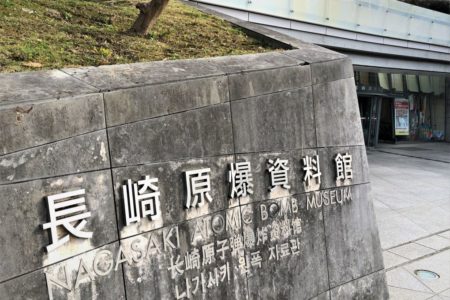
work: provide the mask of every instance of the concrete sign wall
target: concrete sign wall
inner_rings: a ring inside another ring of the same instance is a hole
[[[134,64],[0,75],[0,254],[0,299],[347,299],[354,298],[387,299],[380,245],[369,190],[368,169],[351,63],[345,56],[306,43],[302,49],[284,52],[209,59]]]

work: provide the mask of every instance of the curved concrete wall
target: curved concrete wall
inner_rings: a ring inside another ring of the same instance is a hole
[[[146,63],[0,75],[0,251],[0,299],[15,299],[312,299],[387,298],[381,252],[371,199],[366,156],[359,115],[351,62],[345,56],[306,43],[302,49],[275,53],[193,60]],[[350,171],[336,178],[338,153],[352,158]],[[244,179],[229,170],[233,167],[246,176],[244,195],[232,195],[233,180]],[[283,162],[274,169],[284,174],[287,182],[275,184],[268,166],[279,158]],[[246,162],[247,171],[238,168],[237,162]],[[133,219],[130,211],[139,214],[148,216]],[[132,203],[137,203],[138,210],[133,210]],[[129,199],[141,195],[137,202]]]

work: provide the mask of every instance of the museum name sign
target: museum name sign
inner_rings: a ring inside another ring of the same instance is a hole
[[[262,262],[276,262],[287,257],[300,254],[300,235],[302,231],[302,221],[298,200],[292,197],[283,197],[272,203],[256,203],[258,222],[254,222],[255,215],[250,206],[236,207],[194,220],[194,224],[190,241],[193,247],[180,254],[180,224],[151,231],[130,239],[122,240],[117,250],[101,249],[93,256],[79,259],[74,278],[65,265],[46,273],[49,295],[52,299],[52,288],[56,287],[68,291],[76,290],[84,283],[93,281],[99,276],[106,276],[119,269],[120,265],[125,263],[130,266],[138,266],[151,263],[152,257],[164,256],[168,261],[165,267],[171,279],[176,281],[173,293],[175,299],[191,298],[231,280],[233,264],[241,275],[247,275],[261,267]],[[69,242],[71,238],[90,239],[96,233],[83,230],[91,216],[86,204],[86,191],[82,189],[46,196],[49,213],[49,222],[42,224],[42,230],[50,230],[51,242],[45,249],[50,253]],[[144,175],[142,180],[135,182],[128,178],[121,187],[121,192],[125,227],[140,222],[144,218],[153,221],[162,220],[159,179]],[[352,193],[350,185],[332,189],[310,191],[312,187],[320,187],[322,174],[319,155],[303,156],[301,162],[303,171],[302,180],[306,190],[306,210],[316,209],[331,205],[342,205],[352,200]],[[214,201],[211,192],[210,167],[183,172],[185,188],[184,208],[188,210],[210,204]],[[252,195],[254,186],[251,162],[241,161],[229,165],[228,173],[229,193],[230,200]],[[270,177],[270,184],[267,188],[269,192],[279,188],[287,190],[291,189],[288,173],[290,168],[288,159],[275,158],[266,160],[267,170]],[[336,181],[348,182],[353,180],[352,157],[349,153],[337,153],[334,158]],[[212,237],[222,235],[226,232],[235,232],[227,238],[201,244]],[[254,229],[251,224],[265,224]],[[246,256],[245,249],[253,249]]]

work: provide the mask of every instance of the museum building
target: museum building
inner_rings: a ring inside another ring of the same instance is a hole
[[[313,43],[349,55],[354,66],[359,106],[366,146],[374,146],[379,143],[414,142],[420,141],[427,142],[450,141],[450,15],[412,5],[396,0],[280,0],[276,1],[246,0],[198,0],[199,5],[242,20],[261,25],[270,29],[309,43]]]

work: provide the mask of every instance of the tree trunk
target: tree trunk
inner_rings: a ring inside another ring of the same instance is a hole
[[[160,15],[167,5],[170,0],[153,0],[147,3],[140,3],[135,6],[140,12],[138,17],[130,30],[140,35],[145,35],[149,29],[153,27],[157,20]]]

